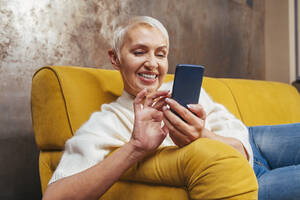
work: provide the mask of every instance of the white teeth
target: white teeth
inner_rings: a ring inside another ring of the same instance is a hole
[[[143,78],[150,79],[154,79],[158,76],[156,75],[144,74],[140,73],[139,75],[143,77]]]

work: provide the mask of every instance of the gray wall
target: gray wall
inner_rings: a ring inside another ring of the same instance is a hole
[[[0,199],[40,199],[40,190],[38,172],[38,151],[34,141],[30,113],[30,99],[31,79],[34,72],[39,68],[45,65],[74,65],[103,68],[111,68],[106,53],[111,32],[120,19],[133,15],[149,15],[157,18],[163,22],[169,31],[171,44],[170,53],[170,67],[169,72],[173,73],[176,63],[187,63],[202,64],[206,66],[206,75],[218,77],[235,77],[257,79],[265,79],[264,48],[264,1],[260,0],[155,0],[103,0],[75,1],[45,0],[41,1],[29,0],[0,0],[0,149]]]

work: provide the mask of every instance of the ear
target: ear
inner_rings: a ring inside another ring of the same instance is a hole
[[[111,63],[114,67],[115,69],[119,70],[120,68],[120,62],[118,57],[116,53],[113,49],[109,49],[108,52],[109,58],[110,56]]]

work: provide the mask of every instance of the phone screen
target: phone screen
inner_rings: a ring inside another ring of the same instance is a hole
[[[201,92],[202,81],[204,73],[204,67],[200,65],[180,64],[176,66],[175,76],[174,81],[172,94],[172,98],[182,105],[182,106],[187,107],[187,104],[197,104],[199,100],[200,90]]]

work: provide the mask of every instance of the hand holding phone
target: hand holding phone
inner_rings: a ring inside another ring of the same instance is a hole
[[[180,64],[176,68],[174,81],[172,95],[172,99],[165,99],[170,108],[170,110],[165,107],[163,108],[164,114],[164,122],[169,131],[169,135],[174,143],[175,144],[180,147],[182,147],[189,144],[198,138],[200,138],[204,129],[205,119],[205,114],[203,109],[198,103],[201,89],[204,70],[203,66],[196,65]],[[186,106],[190,104],[198,104],[191,107]],[[190,112],[185,112],[187,108]],[[174,116],[175,113],[178,117]],[[181,118],[181,120],[177,118]]]

